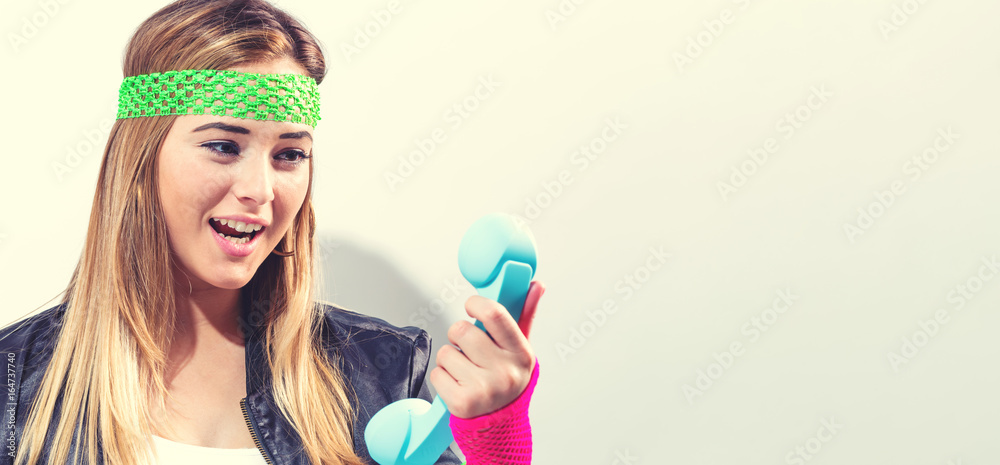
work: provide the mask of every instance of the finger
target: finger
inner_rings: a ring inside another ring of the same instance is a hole
[[[443,368],[439,366],[433,369],[429,374],[429,380],[436,390],[438,395],[453,416],[460,418],[470,418],[478,415],[469,411],[470,403],[478,401],[470,397],[469,390],[463,387]]]
[[[463,320],[457,322],[451,326],[447,334],[450,342],[454,345],[474,364],[478,367],[482,367],[491,365],[491,361],[499,356],[500,349],[489,336],[471,323]]]
[[[475,378],[478,374],[476,373],[481,369],[469,360],[464,353],[452,346],[444,345],[439,350],[436,359],[437,366],[444,368],[448,373],[456,382],[460,386]]]
[[[530,332],[536,313],[538,302],[546,290],[545,284],[539,281],[532,281],[529,289],[518,325],[525,338],[529,338]]]
[[[497,302],[481,296],[476,295],[469,298],[466,302],[466,311],[472,317],[480,321],[498,346],[502,349],[515,352],[522,352],[528,350],[526,340],[516,322],[506,309]]]
[[[460,389],[458,383],[450,374],[447,370],[439,365],[432,369],[428,376],[429,380],[441,398],[446,401],[454,396],[454,393]]]

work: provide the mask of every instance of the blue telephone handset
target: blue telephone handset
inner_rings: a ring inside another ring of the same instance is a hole
[[[480,218],[467,231],[460,244],[458,257],[460,272],[476,288],[479,295],[496,301],[509,311],[517,322],[520,318],[531,280],[538,266],[534,238],[526,226],[508,214],[494,213]],[[419,398],[402,399],[384,407],[371,418],[365,430],[365,440],[371,457],[381,465],[432,465],[454,440],[449,426],[450,414],[438,395],[431,404]],[[483,324],[477,321],[476,326],[485,331]]]

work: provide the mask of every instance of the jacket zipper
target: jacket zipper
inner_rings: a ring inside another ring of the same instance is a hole
[[[256,446],[263,456],[267,464],[274,465],[274,463],[267,451],[262,446],[256,431],[256,427],[250,419],[249,413],[246,404],[246,398],[241,398],[240,403],[243,415]]]

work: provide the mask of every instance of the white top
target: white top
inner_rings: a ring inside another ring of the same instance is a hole
[[[256,448],[227,449],[206,447],[180,443],[153,434],[154,451],[160,455],[157,465],[217,465],[221,464],[234,465],[267,465],[261,452]]]

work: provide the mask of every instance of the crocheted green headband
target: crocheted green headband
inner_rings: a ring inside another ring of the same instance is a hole
[[[167,115],[209,114],[219,116],[226,115],[238,118],[303,123],[315,127],[320,118],[319,92],[317,84],[312,77],[296,74],[269,74],[247,73],[228,70],[181,70],[126,77],[122,83],[119,92],[118,119],[148,116]]]

